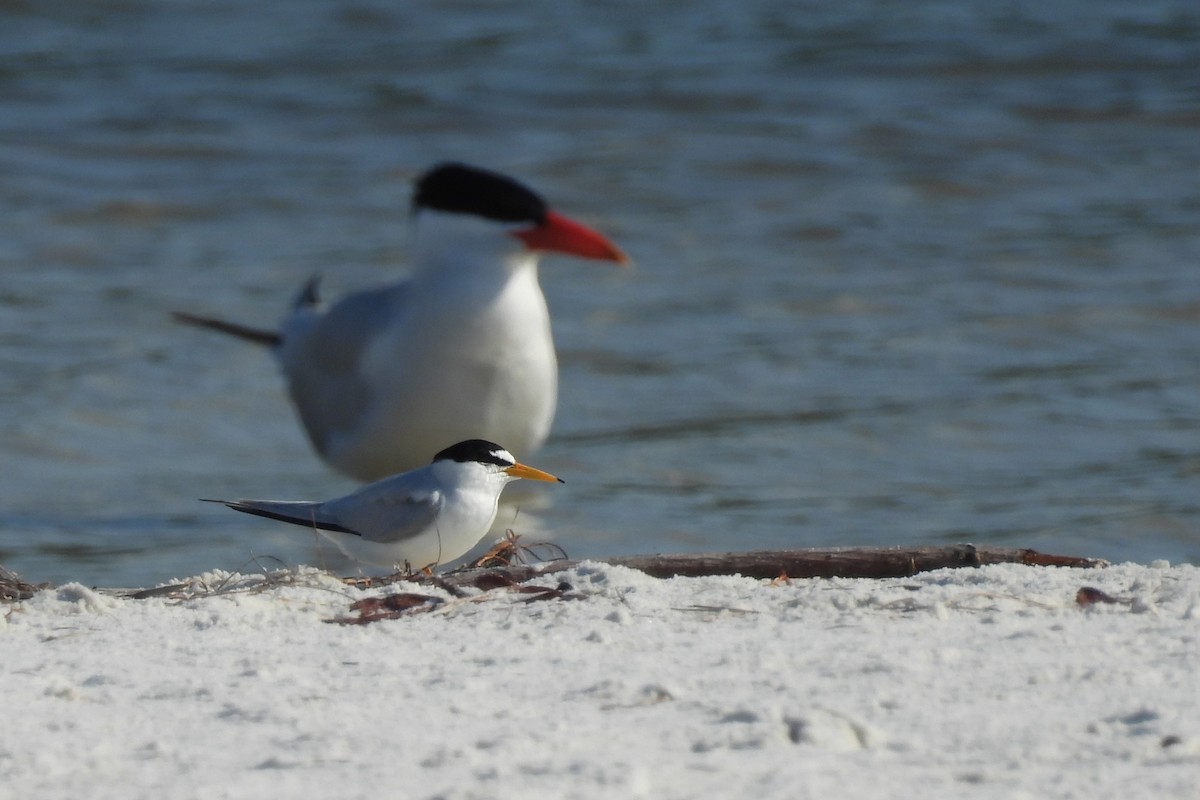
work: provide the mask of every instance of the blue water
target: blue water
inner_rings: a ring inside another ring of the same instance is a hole
[[[558,209],[608,232],[637,262],[630,272],[554,257],[542,265],[564,372],[553,441],[531,461],[569,481],[504,521],[529,538],[552,538],[574,556],[808,546],[972,541],[1118,559],[1200,562],[1200,11],[1192,0],[783,4],[775,2],[562,3],[98,2],[0,5],[0,562],[30,579],[136,586],[215,568],[322,561],[309,534],[195,502],[197,496],[329,497],[352,488],[311,454],[266,352],[172,324],[168,312],[182,308],[270,326],[308,276],[322,272],[330,295],[403,274],[410,179],[435,161],[455,157],[508,172],[540,190]]]

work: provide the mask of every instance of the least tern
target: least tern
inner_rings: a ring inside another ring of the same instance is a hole
[[[423,568],[451,562],[463,556],[488,533],[496,517],[499,497],[505,485],[519,478],[563,482],[555,476],[517,462],[509,451],[490,441],[475,439],[460,442],[439,452],[429,465],[369,484],[348,495],[323,502],[248,500],[204,500],[223,504],[234,510],[312,528],[336,544],[345,555],[362,563],[393,568],[405,566]]]
[[[508,177],[463,164],[447,163],[433,168],[417,180],[413,198],[413,271],[406,281],[353,293],[327,307],[318,302],[316,279],[303,289],[278,333],[180,311],[177,319],[271,346],[281,365],[293,404],[315,449],[333,468],[365,482],[415,467],[443,443],[477,436],[505,442],[522,457],[538,449],[548,435],[556,408],[558,370],[547,305],[538,280],[538,258],[546,251],[626,264],[626,255],[600,233],[551,210],[539,195]]]

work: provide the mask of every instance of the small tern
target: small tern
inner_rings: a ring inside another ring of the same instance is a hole
[[[506,442],[519,456],[534,452],[547,438],[556,409],[558,372],[547,304],[538,281],[538,262],[542,253],[553,252],[626,264],[626,255],[603,235],[550,209],[539,195],[506,176],[458,163],[437,165],[417,180],[413,198],[413,270],[408,280],[353,293],[326,307],[318,299],[316,278],[304,288],[278,332],[177,311],[176,319],[270,346],[279,361],[293,404],[316,451],[333,468],[357,480],[370,481],[415,467],[443,443],[477,437]]]
[[[241,512],[309,527],[335,543],[345,555],[358,562],[391,568],[410,567],[425,568],[454,561],[470,551],[489,531],[497,514],[499,496],[507,484],[520,478],[562,483],[558,477],[517,462],[510,452],[492,441],[467,440],[440,451],[428,465],[372,483],[346,496],[323,502],[250,500],[208,500]]]

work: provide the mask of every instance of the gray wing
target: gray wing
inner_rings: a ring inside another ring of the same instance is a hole
[[[403,301],[405,285],[360,291],[350,294],[325,310],[310,304],[300,304],[284,323],[281,345],[277,351],[283,371],[288,379],[290,394],[307,431],[318,451],[326,455],[333,439],[354,429],[371,402],[370,387],[362,377],[361,364],[367,348],[394,317]]]
[[[371,542],[387,544],[414,538],[431,529],[445,504],[445,495],[435,487],[416,484],[412,480],[419,472],[395,476],[367,486],[355,493],[323,504],[324,510],[335,523]]]

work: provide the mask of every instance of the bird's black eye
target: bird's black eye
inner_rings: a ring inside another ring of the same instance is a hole
[[[475,462],[495,465],[506,468],[514,465],[516,461],[501,445],[485,440],[476,439],[463,441],[449,447],[440,452],[434,457],[433,461],[448,460],[462,463]]]
[[[472,214],[500,222],[526,222],[537,226],[546,220],[547,206],[543,199],[531,190],[514,180],[503,175],[459,163],[445,163],[435,167],[423,175],[417,182],[413,198],[413,211],[426,208],[453,213]]]

